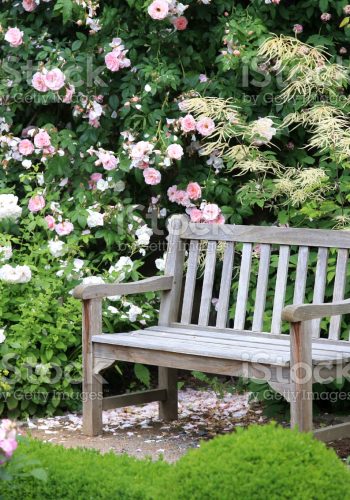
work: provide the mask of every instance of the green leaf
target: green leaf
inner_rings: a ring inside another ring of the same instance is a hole
[[[30,476],[31,476],[41,481],[47,481],[48,477],[48,475],[46,471],[42,468],[36,468],[38,469],[34,469],[29,472]]]
[[[60,12],[62,15],[64,24],[71,20],[72,16],[73,8],[73,1],[71,0],[58,0],[55,5],[54,10]]]
[[[134,369],[135,376],[136,376],[138,380],[142,382],[146,387],[150,387],[150,373],[149,369],[145,366],[141,364],[135,364]]]
[[[71,48],[72,48],[72,51],[76,51],[79,50],[82,44],[82,41],[81,40],[78,40],[74,41]]]
[[[348,25],[350,20],[350,17],[345,17],[340,24],[339,27],[342,28]]]

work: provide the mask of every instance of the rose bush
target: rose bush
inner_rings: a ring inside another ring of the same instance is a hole
[[[17,416],[42,412],[54,413],[58,408],[75,407],[80,368],[80,306],[71,296],[71,289],[82,280],[107,281],[131,279],[163,269],[163,247],[153,244],[163,240],[166,216],[179,212],[187,213],[194,222],[269,223],[316,227],[347,227],[349,223],[348,100],[346,86],[350,29],[347,18],[350,8],[345,1],[314,0],[248,1],[204,0],[182,4],[176,0],[101,2],[94,0],[25,0],[3,2],[0,8],[1,63],[0,102],[0,294],[1,411]],[[104,321],[109,332],[153,322],[157,312],[157,303],[152,293],[146,298],[113,298],[105,304]],[[270,39],[270,32],[281,36]]]

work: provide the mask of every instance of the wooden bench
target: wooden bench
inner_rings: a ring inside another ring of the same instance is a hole
[[[178,414],[177,387],[177,369],[193,370],[267,381],[273,389],[284,395],[291,405],[291,427],[297,426],[300,431],[312,431],[312,383],[316,381],[330,381],[338,378],[347,368],[350,361],[350,342],[340,339],[341,315],[350,313],[350,300],[343,300],[346,282],[350,232],[340,231],[189,223],[187,216],[175,216],[170,221],[165,276],[144,279],[138,282],[79,286],[74,290],[74,296],[83,300],[83,422],[84,432],[90,436],[102,433],[102,410],[159,400],[160,418],[167,420],[176,419]],[[137,293],[157,290],[162,292],[158,326],[126,333],[102,334],[102,299],[109,296]],[[117,396],[102,398],[102,378],[99,372],[118,360],[159,366],[159,381],[157,389]],[[328,440],[350,435],[350,422],[313,431],[319,439]],[[333,303],[324,303],[327,277],[335,273]],[[203,246],[206,252],[204,272],[198,281],[198,259]],[[306,285],[312,279],[313,297],[310,304],[304,304]],[[252,290],[252,256],[258,254],[255,290]],[[325,317],[331,317],[327,334],[320,336],[321,320]],[[294,294],[288,301],[293,304],[285,306],[287,283],[294,283]],[[212,304],[214,282],[217,286],[218,301],[215,312]],[[228,312],[234,294],[235,300],[234,319],[228,320]],[[281,332],[282,319],[290,323],[290,335]],[[194,308],[194,297],[201,285],[199,311]],[[247,314],[248,297],[255,298],[254,310]],[[265,308],[268,293],[272,309],[270,313]],[[236,293],[232,294],[232,285],[236,282]]]

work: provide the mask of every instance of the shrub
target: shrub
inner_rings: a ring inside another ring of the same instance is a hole
[[[173,466],[160,461],[137,460],[128,456],[102,455],[96,452],[78,449],[71,450],[34,441],[30,442],[32,458],[39,458],[43,466],[48,469],[48,482],[38,482],[32,479],[17,481],[15,489],[3,486],[4,500],[10,500],[15,496],[26,500],[48,498],[55,500],[63,498],[68,500],[121,498],[130,499],[161,499],[165,496],[171,500],[202,500],[209,499],[232,500],[269,498],[274,499],[325,499],[343,500],[349,498],[350,474],[332,450],[328,450],[324,444],[313,439],[311,435],[301,434],[272,425],[262,426],[252,426],[248,430],[238,429],[235,434],[219,437],[201,445],[200,449],[191,450]]]

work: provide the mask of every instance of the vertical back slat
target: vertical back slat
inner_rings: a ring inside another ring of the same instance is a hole
[[[217,308],[218,312],[216,322],[216,326],[220,328],[225,328],[227,324],[228,311],[229,307],[230,294],[231,290],[234,256],[234,242],[227,242],[226,244],[223,263],[219,297]]]
[[[251,267],[252,253],[252,243],[244,243],[243,246],[241,263],[239,281],[237,298],[235,315],[234,324],[234,329],[238,329],[240,330],[244,329],[245,324],[246,310],[247,300],[249,288]]]
[[[260,247],[260,258],[255,302],[254,309],[253,321],[252,326],[252,331],[262,331],[263,327],[263,319],[265,308],[269,274],[270,262],[271,246],[267,244],[261,244]]]
[[[209,241],[208,244],[205,263],[205,267],[201,300],[200,307],[198,324],[201,326],[207,326],[209,321],[209,317],[212,300],[212,293],[214,280],[216,261],[216,255],[217,241]]]
[[[285,245],[280,246],[276,281],[271,327],[271,333],[275,334],[279,334],[281,330],[281,316],[284,305],[285,300],[286,288],[288,276],[289,265],[290,251],[290,247]]]
[[[348,255],[348,249],[339,249],[337,258],[336,271],[334,285],[333,297],[333,301],[338,301],[343,300],[346,282],[347,269]],[[341,322],[341,316],[332,316],[330,322],[329,335],[329,339],[338,340],[339,338]]]
[[[196,282],[198,263],[200,244],[200,240],[191,240],[190,242],[189,255],[187,263],[187,271],[184,291],[182,312],[181,319],[181,323],[187,324],[191,324],[194,297]]]
[[[315,274],[315,280],[313,298],[313,304],[323,304],[324,300],[326,284],[327,271],[328,257],[328,248],[319,248],[318,252],[316,269]],[[320,327],[321,319],[316,319],[312,321],[312,334],[314,338],[318,338],[320,335]]]
[[[304,246],[300,246],[299,248],[297,265],[296,272],[295,284],[294,293],[293,304],[295,305],[304,303],[306,285],[308,265],[309,251],[309,247]]]

